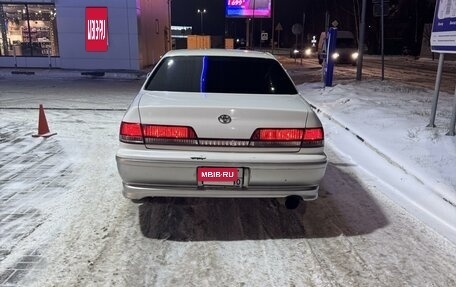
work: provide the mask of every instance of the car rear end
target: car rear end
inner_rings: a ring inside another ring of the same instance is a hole
[[[324,133],[320,121],[307,103],[297,92],[289,77],[275,58],[262,53],[240,52],[228,53],[219,51],[168,53],[153,71],[140,92],[127,111],[120,126],[120,145],[116,156],[119,173],[123,181],[125,197],[133,199],[155,196],[229,197],[284,197],[295,195],[307,200],[317,198],[319,184],[324,174],[327,160],[324,151]]]

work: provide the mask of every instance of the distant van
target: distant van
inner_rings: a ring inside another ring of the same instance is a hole
[[[336,63],[348,63],[356,66],[358,55],[358,48],[354,35],[351,31],[337,31],[336,48],[335,52],[331,56]],[[326,54],[326,32],[322,32],[319,39],[318,46],[318,60],[321,65]]]

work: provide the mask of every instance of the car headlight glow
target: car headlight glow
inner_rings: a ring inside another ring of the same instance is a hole
[[[312,55],[311,54],[311,49],[309,48],[308,47],[305,51],[305,55],[308,56]]]
[[[351,56],[352,58],[352,59],[356,60],[357,59],[359,54],[357,53],[359,52],[354,52],[354,54],[353,52]]]
[[[295,49],[294,49],[293,53],[296,54],[300,53],[299,52],[299,50]]]
[[[335,52],[337,53],[333,53],[332,55],[332,59],[337,60],[339,57],[340,56],[339,53]]]

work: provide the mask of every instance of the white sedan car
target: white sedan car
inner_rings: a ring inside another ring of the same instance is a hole
[[[301,199],[312,200],[318,197],[319,184],[325,173],[327,158],[324,152],[324,132],[320,120],[303,97],[298,93],[294,84],[280,63],[272,54],[252,51],[207,49],[203,50],[176,50],[168,52],[154,68],[126,112],[120,126],[120,143],[116,157],[118,170],[123,182],[123,195],[130,199],[137,200],[149,197],[256,197],[286,198],[286,207],[295,208]]]

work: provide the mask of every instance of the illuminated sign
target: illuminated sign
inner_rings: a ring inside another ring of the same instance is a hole
[[[107,7],[86,7],[86,26],[85,32],[86,52],[104,52],[108,50],[108,28],[107,30],[108,22],[108,14]]]
[[[271,18],[271,0],[226,0],[226,17],[251,18],[249,17],[258,18]]]

